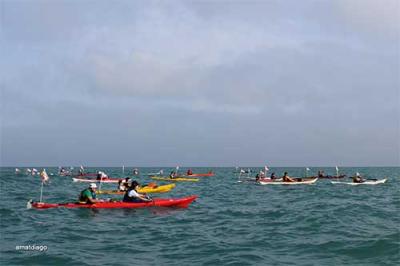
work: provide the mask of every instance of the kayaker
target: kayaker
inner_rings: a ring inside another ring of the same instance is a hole
[[[296,182],[294,179],[287,175],[289,174],[286,172],[284,172],[284,176],[282,177],[282,181],[285,182]]]
[[[169,176],[169,178],[173,179],[176,178],[176,173],[173,171],[172,170]]]
[[[130,178],[126,178],[125,180],[122,179],[118,181],[118,191],[125,191],[127,190],[129,186],[129,182]]]
[[[188,175],[192,175],[193,173],[191,169],[188,169],[187,174]]]
[[[97,200],[96,197],[96,192],[97,186],[95,183],[91,183],[89,187],[84,190],[80,193],[79,200],[80,203],[93,204],[97,202],[102,202],[102,200]]]
[[[319,170],[318,173],[318,178],[324,178],[325,176],[324,175],[324,171]]]
[[[357,172],[353,177],[353,183],[360,183],[364,182],[364,180],[361,175]]]
[[[153,200],[149,198],[146,195],[138,193],[137,190],[139,186],[139,183],[133,180],[129,188],[126,192],[123,198],[123,202],[137,202],[135,203],[144,202],[149,202]]]
[[[270,177],[272,179],[276,179],[277,178],[275,174],[275,172],[273,172]]]
[[[102,171],[98,171],[97,174],[97,180],[102,180],[108,178],[108,176],[103,172]]]
[[[255,180],[257,183],[260,179],[260,174],[257,174],[255,178]]]
[[[260,178],[265,178],[266,177],[264,171],[260,170],[259,174]]]

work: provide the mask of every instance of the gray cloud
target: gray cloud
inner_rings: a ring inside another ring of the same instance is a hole
[[[113,164],[128,163],[140,165],[171,164],[205,165],[262,164],[270,162],[275,165],[348,164],[379,165],[399,163],[400,111],[399,21],[397,1],[387,1],[383,4],[373,1],[345,1],[329,2],[311,1],[302,3],[273,1],[229,4],[211,1],[174,1],[170,3],[131,1],[119,1],[111,4],[106,1],[76,1],[2,2],[2,24],[4,60],[0,62],[2,77],[2,164]],[[44,148],[47,152],[39,155],[34,151]]]

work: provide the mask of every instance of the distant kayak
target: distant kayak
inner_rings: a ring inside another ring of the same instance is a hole
[[[211,172],[209,173],[199,173],[195,174],[195,173],[188,175],[183,175],[186,177],[210,177],[215,175],[215,173]]]
[[[91,177],[99,175],[96,173],[82,173],[84,174],[80,174],[73,176],[76,178],[88,177],[91,176]]]
[[[101,180],[95,179],[78,178],[74,177],[76,178],[72,178],[73,182],[79,182],[94,183],[98,182],[105,183],[117,183],[121,180],[125,180],[124,179],[116,178],[102,178]]]
[[[172,178],[168,177],[164,177],[152,176],[151,178],[155,180],[168,181],[178,182],[183,181],[192,182],[196,182],[200,180],[197,178],[192,178],[180,177]]]
[[[279,181],[273,180],[266,180],[258,181],[259,184],[264,185],[291,185],[308,184],[314,184],[318,179],[319,178],[314,178],[312,179],[308,179],[300,181],[288,182]]]
[[[326,176],[318,176],[319,179],[339,179],[344,178],[347,176],[345,175],[334,176],[328,175],[324,175]]]
[[[139,189],[138,190],[139,193],[164,193],[168,192],[173,189],[176,185],[174,184],[166,184],[168,185],[155,186],[157,187],[146,186]],[[121,195],[125,194],[125,191],[111,190],[100,190],[95,193],[100,194],[108,194]]]
[[[359,183],[351,182],[345,182],[335,181],[331,181],[332,184],[340,184],[353,185],[373,185],[382,184],[386,182],[387,181],[386,177],[385,179],[375,180],[368,180],[368,179],[364,181]]]
[[[262,182],[270,182],[272,181],[277,182],[282,181],[282,178],[277,178],[273,179],[267,178],[261,178],[258,180],[257,180],[253,177],[244,177],[246,178],[242,178],[237,181],[238,183],[245,182],[251,182],[255,183]]]
[[[157,198],[150,202],[132,203],[124,202],[120,201],[114,202],[101,202],[93,204],[73,203],[54,203],[32,202],[28,202],[27,208],[46,209],[53,208],[61,208],[59,207],[68,208],[79,208],[102,209],[107,209],[136,208],[159,207],[167,207],[186,208],[198,197],[194,195],[195,196],[191,196],[183,198],[175,198],[165,199]]]

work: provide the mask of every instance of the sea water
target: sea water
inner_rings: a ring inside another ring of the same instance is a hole
[[[198,194],[199,198],[186,209],[153,208],[145,209],[48,209],[44,210],[26,209],[26,204],[29,199],[39,200],[41,183],[39,176],[15,175],[15,168],[1,168],[1,197],[0,212],[1,220],[0,265],[305,265],[399,265],[400,259],[399,209],[400,205],[400,167],[340,168],[342,174],[353,175],[356,171],[369,178],[389,178],[385,184],[355,186],[331,184],[329,180],[319,180],[314,185],[278,186],[263,186],[250,182],[239,182],[234,168],[191,168],[194,173],[207,172],[211,169],[217,174],[212,177],[200,177],[200,182],[178,182],[176,188],[166,194],[154,194],[153,197],[181,197]],[[50,183],[43,187],[43,200],[50,203],[76,201],[80,191],[87,187],[88,183],[72,183],[71,177],[50,176]],[[125,174],[118,168],[96,167],[87,171],[103,170],[113,177],[125,177],[132,173],[132,168],[125,168]],[[304,168],[271,168],[269,173],[274,172],[280,175],[287,170],[291,176],[305,176]],[[156,172],[162,168],[139,168],[141,176],[136,178],[140,183],[152,182],[145,173]],[[335,168],[311,168],[308,175],[316,174],[317,170],[322,169],[328,174],[335,174]],[[116,189],[117,184],[102,184],[103,189]],[[47,173],[57,173],[57,168],[47,168]],[[100,195],[105,198],[120,198],[116,195]],[[174,169],[164,168],[165,174]],[[255,172],[263,169],[252,167]],[[351,181],[347,178],[342,181]]]

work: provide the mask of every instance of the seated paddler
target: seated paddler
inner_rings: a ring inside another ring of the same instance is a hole
[[[153,200],[144,194],[138,193],[137,190],[139,187],[139,183],[136,181],[132,181],[131,185],[125,193],[123,198],[123,202],[132,202],[136,203],[145,202],[149,202]]]
[[[97,200],[96,197],[96,192],[97,186],[95,183],[91,183],[89,187],[83,190],[80,194],[79,198],[79,202],[82,203],[93,204],[98,202],[102,202],[102,200]]]

